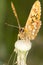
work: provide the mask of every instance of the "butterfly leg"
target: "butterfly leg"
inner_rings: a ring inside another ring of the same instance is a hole
[[[20,35],[18,33],[17,40],[21,39],[20,38]]]

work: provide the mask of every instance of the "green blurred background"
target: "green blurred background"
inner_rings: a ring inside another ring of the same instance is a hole
[[[17,21],[13,13],[11,6],[11,1],[13,1],[14,4],[19,18],[21,26],[24,26],[26,22],[28,16],[30,12],[31,8],[33,4],[36,0],[4,0],[0,0],[0,65],[4,65],[2,64],[8,62],[8,60],[10,57],[10,56],[14,49],[14,45],[16,40],[17,40],[17,35],[19,31],[18,30],[18,29],[5,25],[5,23],[8,23],[13,25],[18,26]],[[28,55],[27,60],[27,65],[43,65],[43,17],[42,19],[43,15],[43,0],[40,0],[42,9],[42,13],[41,11],[42,15],[41,16],[42,25],[40,30],[35,40],[31,41],[32,43],[32,47]],[[15,54],[15,52],[13,56],[12,58],[14,58]],[[12,61],[12,59],[10,64],[11,65]]]

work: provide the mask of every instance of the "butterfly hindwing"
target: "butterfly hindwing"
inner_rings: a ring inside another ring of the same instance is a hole
[[[32,40],[36,37],[39,30],[41,26],[41,20],[40,22],[41,12],[41,5],[39,0],[37,0],[33,5],[29,16],[26,23],[25,27],[26,33],[30,40]]]

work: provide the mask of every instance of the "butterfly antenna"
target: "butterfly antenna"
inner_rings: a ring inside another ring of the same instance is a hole
[[[19,27],[6,23],[4,23],[8,26],[9,26],[19,29]]]
[[[16,12],[15,6],[14,6],[13,2],[11,2],[11,6],[14,14],[17,20],[17,22],[20,30],[20,24],[17,13]]]

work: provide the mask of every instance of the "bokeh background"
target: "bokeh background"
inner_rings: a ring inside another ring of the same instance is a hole
[[[13,13],[11,6],[11,1],[14,3],[16,9],[20,22],[21,26],[24,26],[26,22],[28,16],[30,12],[31,8],[33,4],[36,0],[4,0],[0,0],[0,65],[6,64],[8,61],[11,55],[14,50],[14,45],[17,39],[17,35],[19,31],[18,30],[18,29],[8,26],[4,23],[7,23],[13,25],[18,26],[17,21]],[[42,25],[40,30],[35,40],[31,41],[32,43],[32,47],[28,54],[27,61],[27,65],[43,65],[43,0],[40,0],[41,4],[42,12],[40,13],[42,13],[41,17]],[[12,65],[13,59],[15,58],[16,60],[15,55],[17,54],[14,53],[12,57],[11,62],[8,64]]]

